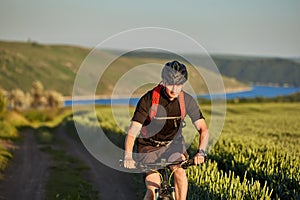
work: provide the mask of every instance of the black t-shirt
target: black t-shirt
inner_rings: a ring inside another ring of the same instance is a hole
[[[178,131],[181,131],[181,114],[178,97],[171,101],[170,100],[165,91],[164,87],[160,92],[160,98],[157,112],[155,118],[150,121],[148,116],[152,103],[152,94],[153,90],[148,91],[145,95],[142,96],[137,105],[132,121],[136,121],[144,125],[147,130],[147,136],[141,135],[139,139],[143,137],[149,138],[150,137],[155,140],[162,141],[167,141],[172,140]],[[197,103],[192,96],[185,92],[184,93],[184,99],[186,111],[187,115],[191,118],[192,122],[194,122],[199,119],[204,118],[199,108]]]

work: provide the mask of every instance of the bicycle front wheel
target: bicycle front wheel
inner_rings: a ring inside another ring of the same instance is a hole
[[[173,187],[171,187],[168,192],[169,193],[165,193],[161,194],[159,189],[157,189],[159,188],[155,189],[155,198],[153,199],[160,200],[175,200],[175,188]]]

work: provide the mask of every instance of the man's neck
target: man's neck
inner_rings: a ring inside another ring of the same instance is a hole
[[[175,100],[177,97],[170,97],[167,93],[165,88],[164,86],[163,91],[164,93],[167,98],[171,101]]]

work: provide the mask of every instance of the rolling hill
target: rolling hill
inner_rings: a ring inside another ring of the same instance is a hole
[[[221,74],[226,76],[233,77],[242,82],[258,84],[267,85],[292,86],[299,87],[300,85],[300,63],[292,59],[275,58],[265,57],[251,57],[233,56],[229,56],[213,55],[213,59],[218,67]]]
[[[2,41],[0,44],[0,88],[8,91],[14,89],[18,88],[24,91],[29,91],[33,82],[37,80],[41,81],[45,89],[50,90],[55,90],[66,96],[71,95],[76,74],[80,66],[86,57],[91,51],[90,49],[75,46],[57,45],[46,45],[33,42],[6,42]],[[104,95],[111,94],[115,85],[125,74],[136,66],[145,65],[148,63],[163,64],[170,59],[170,55],[161,57],[148,54],[143,56],[136,54],[129,53],[121,56],[117,59],[105,70],[104,74],[100,80],[97,89],[97,95]],[[242,90],[248,88],[248,86],[232,78],[223,77],[224,85],[228,91]],[[190,77],[191,84],[199,89],[196,93],[204,93],[208,91],[203,79],[202,82],[191,68]],[[136,89],[135,94],[144,93],[145,90],[153,85],[146,84]],[[201,67],[206,75],[212,79],[216,76],[214,73]],[[148,72],[143,75],[136,74],[146,80],[148,77],[156,75],[153,71],[152,75]],[[109,57],[114,53],[107,51],[105,52],[98,52]],[[122,86],[121,83],[120,90],[125,91],[129,86]],[[138,84],[132,80],[132,85]]]
[[[262,57],[231,55],[223,55],[210,55],[217,66],[220,73],[225,77],[231,77],[241,82],[248,84],[274,85],[281,86],[293,86],[300,87],[300,58],[289,59],[285,58],[269,57]],[[166,53],[158,52],[140,52],[131,55],[131,57],[141,57],[166,59],[170,56]],[[195,60],[199,59],[199,55],[190,54],[185,56],[187,56]]]
[[[75,46],[59,45],[47,45],[34,42],[8,42],[2,41],[0,44],[0,88],[8,91],[14,89],[18,88],[24,91],[29,91],[34,80],[40,80],[47,90],[55,90],[66,96],[72,95],[74,81],[79,68],[92,49]],[[236,91],[248,89],[248,85],[252,83],[268,85],[295,86],[300,86],[300,63],[288,59],[276,58],[255,57],[224,55],[212,55],[213,60],[216,64],[223,77],[224,84],[227,91]],[[97,95],[107,95],[112,93],[117,83],[120,91],[126,92],[129,88],[138,84],[134,79],[139,78],[146,82],[155,76],[159,79],[158,75],[160,68],[154,68],[158,70],[149,70],[141,71],[142,67],[133,79],[127,82],[128,85],[119,84],[118,81],[123,78],[127,73],[132,71],[137,66],[142,66],[151,63],[162,65],[169,60],[174,59],[184,60],[176,55],[170,53],[147,51],[128,52],[114,60],[104,72],[102,77],[99,81],[98,86],[96,91]],[[208,89],[205,82],[199,76],[193,68],[189,68],[190,74],[190,83],[197,89],[196,93],[206,93]],[[217,75],[213,72],[201,66],[202,73],[207,77],[214,79]],[[153,85],[147,84],[135,89],[135,94],[140,94]],[[106,51],[99,52],[104,57],[109,57],[114,55],[117,51]]]
[[[25,91],[29,91],[33,81],[37,80],[41,81],[45,88],[46,89],[54,89],[65,95],[72,93],[72,83],[75,77],[78,68],[85,57],[89,52],[89,50],[84,48],[76,47],[53,45],[42,45],[35,43],[5,42],[0,42],[0,87],[6,90],[10,90],[19,88]]]

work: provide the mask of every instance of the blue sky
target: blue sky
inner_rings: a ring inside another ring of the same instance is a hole
[[[274,56],[285,57],[300,57],[300,0],[254,0],[250,1],[242,0],[209,0],[205,1],[197,0],[186,1],[170,0],[154,0],[150,1],[132,0],[125,1],[105,0],[54,0],[50,1],[40,0],[0,0],[0,40],[11,40],[26,41],[30,39],[41,43],[70,44],[93,47],[109,37],[123,31],[135,28],[146,27],[159,27],[172,29],[186,34],[194,39],[199,43],[210,53],[218,53],[248,55]]]

